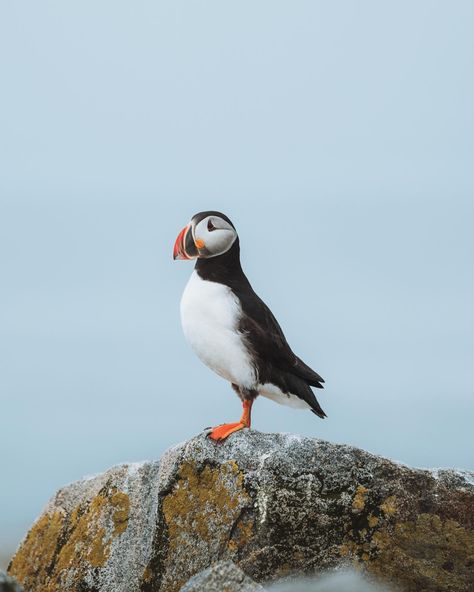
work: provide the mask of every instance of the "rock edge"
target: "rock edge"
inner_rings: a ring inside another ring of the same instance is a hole
[[[385,579],[405,591],[464,592],[474,589],[474,474],[466,471],[413,469],[352,447],[286,434],[265,434],[245,429],[218,446],[202,434],[167,451],[160,461],[114,467],[99,476],[77,482],[58,491],[30,530],[8,568],[29,592],[77,591],[88,592],[177,592],[194,575],[220,560],[234,561],[252,580],[263,582],[294,574],[312,574],[339,566],[355,564],[374,577]]]

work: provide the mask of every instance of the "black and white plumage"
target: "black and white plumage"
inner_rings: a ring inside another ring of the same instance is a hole
[[[197,213],[179,235],[175,243],[174,258],[197,259],[195,268],[184,291],[181,302],[181,319],[185,337],[199,358],[216,373],[230,382],[243,401],[253,401],[259,394],[289,406],[309,409],[321,418],[326,417],[311,388],[322,388],[323,379],[292,352],[280,326],[271,311],[253,290],[241,267],[239,239],[232,223],[224,214],[213,211]]]

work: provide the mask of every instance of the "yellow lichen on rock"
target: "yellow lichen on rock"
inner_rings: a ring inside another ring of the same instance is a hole
[[[130,503],[129,496],[125,493],[118,491],[111,496],[110,501],[111,505],[116,509],[112,517],[115,528],[113,534],[115,536],[122,534],[126,530],[128,523],[130,508]]]
[[[238,545],[240,548],[247,544],[251,538],[253,533],[254,527],[254,521],[251,519],[239,522],[237,526],[238,537],[237,538]]]
[[[371,572],[389,579],[393,578],[405,585],[405,590],[414,591],[425,589],[429,582],[436,582],[440,589],[451,589],[459,592],[468,590],[464,584],[472,570],[472,564],[474,560],[474,532],[466,529],[453,520],[442,520],[439,516],[431,514],[421,514],[412,522],[397,523],[392,531],[385,529],[375,534],[373,541],[377,548],[377,558],[368,566]],[[413,574],[418,574],[414,581]]]
[[[36,590],[43,592],[56,592],[64,589],[62,581],[66,574],[71,578],[81,578],[87,566],[102,567],[109,558],[111,541],[125,531],[128,522],[129,502],[127,494],[112,489],[107,492],[98,494],[86,505],[80,505],[73,509],[68,516],[59,512],[43,515],[34,526],[12,561],[9,572],[27,587],[32,587],[33,582],[37,584]],[[59,538],[64,538],[65,542],[62,546],[58,544]],[[36,562],[39,567],[34,569]]]
[[[378,524],[380,519],[370,513],[367,518],[367,521],[370,528],[375,528]]]
[[[56,572],[84,560],[94,567],[102,567],[109,557],[111,541],[124,531],[127,526],[129,506],[125,501],[129,497],[125,494],[112,490],[106,493],[97,495],[85,509],[77,508],[73,512],[72,531],[69,535],[67,542],[61,549],[56,562]],[[111,534],[107,535],[106,528],[102,525],[106,523],[108,515],[110,515],[114,528]]]
[[[353,542],[347,542],[348,541],[345,542],[339,546],[339,553],[341,557],[345,557],[349,555],[353,551],[355,546]]]
[[[396,514],[397,510],[396,497],[392,495],[392,496],[387,497],[384,501],[380,506],[380,508],[384,513],[384,514],[388,516],[392,516]]]
[[[368,493],[368,489],[360,484],[356,489],[356,493],[353,500],[352,505],[352,509],[357,512],[361,512],[364,508],[366,499]]]
[[[148,566],[147,566],[144,571],[142,577],[142,581],[147,584],[153,580],[154,574],[153,570]]]
[[[404,591],[433,590],[432,583],[436,582],[441,590],[469,591],[465,584],[474,561],[474,532],[463,527],[454,520],[443,520],[436,514],[421,513],[411,521],[396,522],[397,506],[395,496],[389,496],[379,507],[384,514],[379,518],[370,513],[367,517],[367,522],[371,530],[362,529],[355,531],[351,529],[339,548],[340,557],[351,557],[355,566],[362,565],[374,576],[398,582]],[[365,505],[365,490],[358,488],[352,506],[361,511]]]
[[[187,533],[185,528],[189,527],[204,539],[208,537],[211,524],[210,520],[225,520],[238,505],[238,496],[232,494],[226,483],[227,478],[234,479],[237,488],[241,489],[242,477],[235,463],[231,462],[220,468],[213,468],[206,466],[200,473],[193,463],[186,463],[180,468],[179,479],[173,492],[164,498],[163,505],[163,511],[169,534],[170,544],[177,545],[180,538]]]
[[[10,574],[17,578],[20,583],[25,583],[25,581],[31,573],[36,573],[39,580],[46,579],[47,571],[52,562],[57,548],[59,538],[63,530],[64,518],[63,513],[57,511],[51,514],[43,514],[31,528],[26,538],[13,558],[9,570]]]
[[[237,464],[232,460],[218,467],[206,465],[203,469],[191,462],[186,462],[180,467],[177,481],[172,491],[164,498],[162,508],[168,534],[168,545],[167,560],[176,564],[175,571],[183,577],[168,583],[166,589],[172,592],[179,589],[193,571],[200,567],[199,545],[228,548],[231,552],[242,541],[250,536],[249,531],[253,526],[246,523],[239,524],[238,529],[239,543],[229,543],[229,534],[233,525],[238,518],[241,508],[248,502],[249,497],[243,486],[243,477]],[[193,564],[193,569],[188,568]],[[198,539],[196,546],[196,535]]]

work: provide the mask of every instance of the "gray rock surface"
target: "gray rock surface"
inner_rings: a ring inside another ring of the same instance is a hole
[[[9,569],[29,592],[177,592],[194,575],[220,560],[232,560],[254,581],[265,582],[296,574],[312,575],[339,566],[355,565],[362,571],[395,583],[404,592],[466,592],[474,590],[474,473],[449,470],[432,471],[413,469],[349,446],[284,434],[265,434],[245,429],[218,445],[202,434],[167,451],[159,462],[117,466],[98,476],[69,485],[56,494],[31,529],[13,559]]]
[[[0,592],[24,592],[22,587],[18,583],[15,579],[7,575],[7,574],[0,570]]]
[[[256,592],[264,592],[264,588],[252,580],[240,569],[232,561],[222,561],[216,563],[194,576],[181,588],[180,592],[224,592]]]

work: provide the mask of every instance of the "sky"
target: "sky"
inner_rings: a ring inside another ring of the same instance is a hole
[[[34,2],[0,2],[0,258],[0,554],[11,551],[58,487],[121,462],[158,458],[167,447],[191,437],[205,427],[239,419],[240,403],[228,384],[203,366],[186,344],[180,327],[179,301],[193,263],[172,260],[172,246],[179,231],[197,211],[216,209],[230,216],[240,235],[243,267],[257,292],[273,310],[295,352],[326,379],[326,390],[317,393],[327,420],[259,398],[254,407],[253,426],[260,431],[284,431],[351,444],[414,466],[474,468],[473,448],[474,382],[474,80],[473,2],[290,1]]]

